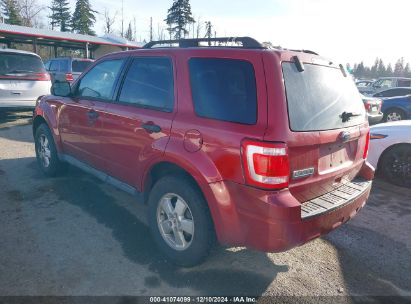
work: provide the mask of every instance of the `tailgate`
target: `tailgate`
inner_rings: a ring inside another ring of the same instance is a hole
[[[305,202],[330,192],[354,179],[363,165],[365,148],[368,134],[368,124],[363,102],[353,81],[342,72],[338,67],[305,63],[303,70],[294,62],[282,62],[288,117],[288,128],[286,137],[278,132],[271,132],[264,140],[277,141],[282,138],[288,146],[289,165],[290,169],[289,188],[294,197],[301,202]],[[273,120],[270,124],[276,124]]]

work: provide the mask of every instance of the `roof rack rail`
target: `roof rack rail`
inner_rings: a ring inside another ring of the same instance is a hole
[[[152,41],[148,43],[143,46],[144,49],[148,49],[152,48],[157,45],[166,45],[170,46],[173,44],[178,44],[178,47],[182,48],[197,47],[201,47],[200,42],[208,42],[208,46],[212,46],[211,43],[213,42],[217,42],[221,44],[236,44],[241,43],[241,46],[232,46],[234,47],[238,47],[252,49],[264,49],[265,47],[256,40],[252,38],[248,37],[222,37],[220,38],[195,38],[174,40],[170,40]],[[223,45],[216,45],[219,46],[225,46]]]
[[[310,50],[300,49],[302,50],[290,49],[290,51],[299,52],[301,52],[315,55],[319,55],[318,53]]]

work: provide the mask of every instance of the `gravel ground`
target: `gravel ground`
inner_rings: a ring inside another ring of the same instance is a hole
[[[64,176],[52,179],[43,176],[36,165],[30,122],[30,112],[20,113],[0,113],[0,296],[29,295],[55,295],[59,296],[88,295],[130,296],[137,295],[238,295],[259,296],[266,295],[297,296],[357,296],[399,295],[411,297],[411,190],[388,184],[381,180],[376,179],[368,204],[353,220],[324,237],[284,253],[268,254],[241,248],[215,248],[207,261],[200,266],[188,269],[177,268],[165,261],[157,252],[145,223],[145,207],[138,204],[128,195],[74,168],[70,168]],[[340,297],[350,303],[352,297]]]

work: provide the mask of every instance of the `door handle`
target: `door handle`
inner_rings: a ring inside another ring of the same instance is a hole
[[[94,111],[95,110],[91,110],[87,112],[87,115],[90,120],[96,120],[99,116],[98,112]]]
[[[149,133],[157,133],[161,132],[161,127],[155,124],[148,122],[149,123],[145,123],[140,126],[147,131]]]

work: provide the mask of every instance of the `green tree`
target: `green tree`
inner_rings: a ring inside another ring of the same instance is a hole
[[[384,77],[386,74],[386,68],[382,60],[383,59],[379,59],[377,70],[377,76],[376,78],[380,77]]]
[[[124,38],[125,38],[130,41],[131,41],[135,40],[133,38],[133,33],[131,25],[131,22],[129,22],[129,24],[124,36]]]
[[[402,57],[399,59],[398,59],[394,67],[394,76],[402,76],[404,72],[404,58]]]
[[[353,73],[356,78],[360,78],[364,77],[366,72],[365,67],[363,62],[361,62],[361,63],[357,65]]]
[[[163,20],[167,23],[170,36],[173,35],[175,39],[180,39],[186,36],[188,32],[186,28],[188,24],[195,23],[195,21],[192,15],[191,8],[189,0],[174,0],[174,1],[171,7],[168,11],[167,19]]]
[[[378,70],[379,58],[376,58],[374,65],[372,66],[370,72],[370,76],[373,78],[378,78]]]
[[[20,6],[18,1],[16,0],[2,0],[1,3],[1,10],[3,14],[5,17],[5,23],[15,25],[22,25],[22,19],[20,13]]]
[[[69,1],[65,0],[53,0],[51,5],[52,6],[48,8],[51,10],[51,14],[49,17],[51,20],[51,24],[53,30],[55,27],[59,27],[62,32],[70,31],[71,15],[69,5]]]
[[[94,14],[98,12],[94,10],[90,6],[89,0],[77,0],[76,3],[75,10],[72,17],[72,30],[77,33],[89,35],[96,35],[92,28],[96,20],[95,16]]]
[[[404,72],[404,76],[407,77],[411,77],[411,70],[410,63],[408,63],[405,65]]]
[[[393,71],[391,63],[389,63],[386,70],[386,75],[387,77],[392,76],[393,76]]]

